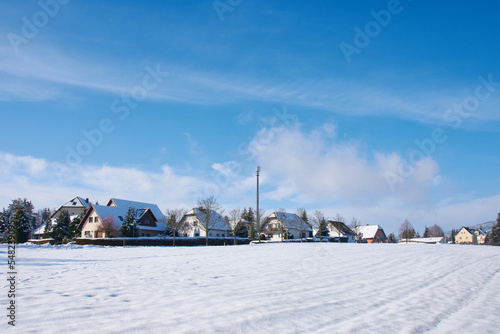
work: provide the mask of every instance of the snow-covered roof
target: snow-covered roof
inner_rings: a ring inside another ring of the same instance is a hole
[[[114,198],[111,198],[107,205],[109,205],[113,202],[117,207],[121,208],[125,207],[127,211],[129,207],[132,207],[137,210],[144,209],[150,209],[153,214],[156,218],[158,220],[165,220],[165,216],[164,215],[156,204],[141,202],[126,200]]]
[[[430,237],[426,238],[416,238],[408,239],[408,242],[413,243],[427,243],[432,244],[439,243],[445,238],[443,237]],[[401,239],[400,243],[401,242],[402,243],[406,242],[406,239]]]
[[[89,207],[91,203],[89,202],[87,202],[87,200],[81,197],[77,196],[63,205],[62,207],[82,207],[87,208]]]
[[[225,230],[229,231],[231,230],[227,224],[226,223],[225,219],[218,213],[212,210],[210,210],[210,214],[214,223],[211,228],[211,229],[220,230]],[[193,209],[189,211],[186,215],[194,215],[197,217],[200,222],[204,222],[206,218],[205,213],[204,211],[200,210],[200,208],[193,208]],[[200,227],[203,227],[203,223],[202,226]]]
[[[370,239],[375,238],[376,234],[379,229],[383,229],[378,225],[359,225],[358,227],[357,225],[357,230],[361,237],[365,239]]]
[[[267,224],[270,219],[275,218],[279,219],[283,224],[286,228],[290,229],[291,228],[300,230],[301,229],[304,231],[312,231],[311,227],[295,213],[290,213],[278,211],[274,212],[266,218],[265,224]]]
[[[51,215],[51,218],[56,218],[57,214],[62,210],[64,210],[68,208],[77,208],[88,209],[92,203],[81,197],[77,196],[60,207]]]
[[[42,224],[41,226],[34,230],[33,234],[36,235],[43,235],[45,230],[45,224]]]
[[[111,198],[107,206],[92,204],[93,209],[101,219],[101,220],[106,217],[113,217],[115,226],[121,226],[127,214],[130,206],[136,210],[136,219],[139,220],[148,210],[152,212],[156,219],[156,227],[150,226],[138,225],[138,228],[142,230],[151,230],[162,231],[166,230],[166,226],[165,217],[156,204],[132,201]]]
[[[354,235],[354,233],[344,222],[336,221],[329,220],[328,223],[331,232],[332,230],[333,232],[338,234],[338,230],[340,229],[340,232],[344,235]]]

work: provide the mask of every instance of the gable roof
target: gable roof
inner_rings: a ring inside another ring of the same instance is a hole
[[[162,231],[166,230],[166,222],[165,217],[156,204],[116,199],[113,198],[108,201],[108,205],[102,205],[92,204],[80,223],[79,228],[81,229],[84,223],[92,212],[95,212],[102,219],[105,217],[112,217],[114,221],[115,226],[120,227],[128,212],[129,207],[133,207],[136,212],[136,219],[139,220],[146,212],[150,211],[156,220],[156,227],[148,226],[138,225],[139,229],[155,230]]]
[[[361,238],[366,239],[374,239],[378,230],[383,230],[379,225],[375,224],[376,225],[361,225],[357,226],[358,233],[360,234]]]
[[[126,200],[114,198],[111,198],[108,202],[107,206],[113,205],[120,208],[121,207],[125,207],[128,211],[128,207],[132,207],[137,210],[144,209],[150,209],[153,214],[156,218],[158,220],[164,220],[165,216],[164,215],[156,204],[141,202]]]
[[[267,225],[271,219],[276,218],[288,229],[295,229],[305,231],[312,231],[311,227],[302,219],[298,215],[294,213],[290,213],[277,211],[269,215],[265,220],[263,226]]]
[[[466,229],[464,230],[471,234],[474,234],[474,230],[468,227],[462,226],[460,230],[458,231],[459,233],[462,229]]]
[[[210,210],[210,214],[214,222],[211,227],[210,229],[219,230],[225,230],[230,231],[231,229],[226,223],[225,219],[218,213],[216,211]],[[193,209],[186,213],[184,217],[191,215],[195,216],[200,222],[201,223],[206,219],[206,214],[203,209],[202,211],[200,208],[193,208]],[[201,224],[201,228],[204,228],[203,224]]]
[[[51,215],[51,219],[55,217],[57,213],[66,208],[75,208],[80,207],[78,208],[88,209],[92,203],[86,199],[84,199],[81,197],[77,196],[60,207]]]
[[[355,233],[343,222],[328,220],[328,224],[337,231],[337,227],[343,235],[355,235]]]

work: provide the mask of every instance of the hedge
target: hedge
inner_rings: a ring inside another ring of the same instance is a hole
[[[146,237],[142,238],[76,238],[76,245],[90,245],[113,246],[173,246],[173,238],[165,238]],[[193,238],[177,237],[175,241],[176,246],[205,246],[206,242],[205,237]],[[216,246],[233,245],[235,239],[231,238],[209,238],[207,243],[211,246]],[[237,238],[236,241],[238,245],[248,244],[250,243],[250,239]]]

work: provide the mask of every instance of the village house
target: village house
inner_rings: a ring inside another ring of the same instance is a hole
[[[358,235],[358,237],[362,243],[369,243],[384,242],[388,239],[384,231],[381,226],[377,225],[370,225],[366,224],[368,225],[360,225],[356,228]]]
[[[455,243],[458,244],[477,244],[477,237],[475,233],[474,234],[474,230],[467,227],[462,227],[457,233],[455,236]]]
[[[62,212],[66,210],[70,217],[70,221],[77,217],[84,214],[85,211],[89,208],[91,204],[88,198],[85,199],[81,197],[75,197],[57,209],[50,217],[52,226],[54,226],[58,217],[60,216]],[[33,232],[33,237],[36,239],[41,239],[45,231],[45,225],[44,223]]]
[[[313,231],[311,227],[296,214],[277,211],[269,215],[264,221],[262,225],[261,235],[272,241],[282,241],[286,239],[298,239],[310,237]]]
[[[487,234],[483,229],[479,228],[478,228],[474,230],[474,233],[476,237],[477,244],[481,244],[480,245],[485,243],[485,239]]]
[[[207,224],[205,209],[201,208],[194,208],[183,216],[180,223],[180,227],[178,232],[181,237],[206,237],[205,225]],[[230,228],[223,217],[218,213],[210,209],[209,218],[209,227],[208,236],[209,238],[224,237],[228,237],[232,236]]]
[[[115,237],[119,236],[121,227],[129,209],[130,206],[136,211],[135,222],[139,232],[139,237],[153,237],[162,234],[166,231],[166,218],[156,204],[147,203],[111,198],[105,206],[101,205],[91,204],[83,218],[79,226],[82,238],[100,238]]]
[[[340,238],[341,243],[342,242],[355,243],[356,241],[355,233],[344,223],[342,222],[329,220],[327,223],[326,230],[328,232],[328,236],[332,238]],[[319,229],[314,227],[313,232],[314,236],[317,236]]]

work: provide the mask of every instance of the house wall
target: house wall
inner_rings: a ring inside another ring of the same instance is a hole
[[[206,237],[206,231],[201,223],[195,215],[190,215],[183,218],[186,219],[179,230],[179,235],[186,237]],[[233,235],[229,232],[231,231],[216,229],[210,229],[208,237],[229,237]]]
[[[457,234],[455,237],[455,243],[458,244],[477,244],[477,240],[475,235],[471,234],[470,232],[463,228],[457,233]]]
[[[84,238],[99,238],[110,237],[103,232],[98,232],[99,227],[102,227],[102,221],[94,210],[92,210],[92,211],[84,222],[82,228],[81,233],[81,237]]]
[[[77,216],[82,214],[85,212],[85,208],[80,206],[66,206],[59,208],[51,217],[54,222],[62,213],[65,209],[69,214],[71,216]]]

